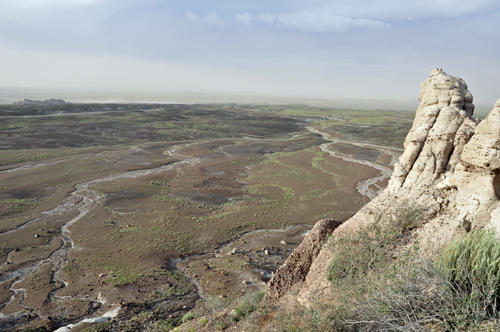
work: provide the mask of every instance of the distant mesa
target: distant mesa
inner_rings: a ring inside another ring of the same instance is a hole
[[[71,102],[67,102],[61,99],[50,99],[43,101],[35,100],[25,99],[22,101],[15,102],[12,104],[17,105],[55,105],[68,104],[72,104]]]

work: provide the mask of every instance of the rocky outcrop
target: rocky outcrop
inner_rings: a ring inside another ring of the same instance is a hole
[[[495,105],[493,110],[490,113],[477,127],[476,132],[464,150],[461,156],[462,161],[475,167],[480,167],[489,171],[500,170],[500,99]]]
[[[499,200],[500,194],[500,99],[486,118],[477,126],[475,134],[465,146],[461,156],[461,160],[453,174],[447,174],[445,180],[438,186],[445,189],[454,188],[457,192],[455,199],[457,209],[460,213],[460,218],[467,219],[474,228],[493,227],[500,233],[500,219],[496,216],[500,215],[500,204]]]
[[[403,187],[412,187],[424,185],[431,183],[435,180],[446,170],[453,171],[464,146],[473,134],[476,122],[470,118],[473,114],[474,106],[472,102],[472,97],[464,81],[460,78],[449,76],[440,69],[434,69],[431,73],[430,78],[422,83],[419,98],[421,102],[417,110],[413,125],[404,143],[404,152],[395,168],[389,184],[390,191],[394,192]]]
[[[434,69],[427,80],[422,83],[419,98],[421,102],[416,112],[414,123],[404,143],[404,152],[395,166],[394,171],[388,186],[382,193],[364,207],[359,212],[333,232],[333,237],[341,236],[371,222],[379,215],[395,216],[399,207],[410,205],[422,212],[420,226],[412,233],[406,248],[411,248],[417,241],[423,254],[431,256],[457,236],[462,236],[471,230],[489,227],[500,229],[500,99],[484,121],[472,117],[474,108],[472,95],[462,79],[448,75],[442,69]],[[309,307],[319,300],[326,301],[333,298],[326,276],[329,263],[334,254],[325,246],[311,265],[295,300]],[[286,297],[289,306],[290,297]],[[401,253],[405,248],[398,248]],[[278,289],[275,294],[282,294]]]
[[[323,219],[318,221],[308,235],[304,239],[300,245],[296,248],[283,265],[279,268],[266,285],[266,290],[264,299],[266,303],[275,303],[295,285],[304,281],[309,271],[312,264],[320,252],[321,245],[327,238],[342,222],[330,219]]]

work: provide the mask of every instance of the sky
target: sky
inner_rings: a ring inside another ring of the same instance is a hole
[[[420,83],[426,79],[433,68],[440,67],[449,74],[464,78],[476,102],[493,104],[500,96],[500,0],[214,0],[0,0],[0,88],[51,88],[104,91],[165,91],[293,96],[297,97],[414,100],[418,96]]]

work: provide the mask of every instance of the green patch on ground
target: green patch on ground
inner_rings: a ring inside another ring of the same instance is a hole
[[[23,212],[33,208],[40,204],[40,200],[34,199],[10,199],[0,200],[0,216],[5,216]]]

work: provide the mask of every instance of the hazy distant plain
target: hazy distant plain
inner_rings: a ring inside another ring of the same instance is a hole
[[[43,100],[53,98],[58,99],[60,98],[70,102],[79,103],[90,103],[94,102],[103,103],[177,103],[185,104],[206,103],[244,103],[295,104],[305,104],[317,107],[327,107],[350,108],[354,109],[415,110],[418,106],[418,101],[404,100],[334,99],[323,99],[302,97],[281,95],[261,95],[241,94],[231,93],[231,94],[203,92],[204,93],[174,92],[154,92],[139,91],[135,92],[125,91],[88,91],[66,90],[36,89],[2,88],[0,91],[0,104],[8,104],[25,99]]]
[[[43,100],[54,98],[76,103],[150,103],[173,104],[220,103],[255,104],[303,104],[315,107],[331,107],[345,109],[384,110],[415,111],[419,104],[419,100],[408,100],[340,99],[314,98],[280,95],[259,95],[228,93],[202,93],[146,91],[90,91],[66,90],[11,88],[0,88],[0,104],[9,104],[24,99]],[[475,103],[476,107],[475,116],[485,117],[491,110],[493,105],[481,103]]]

